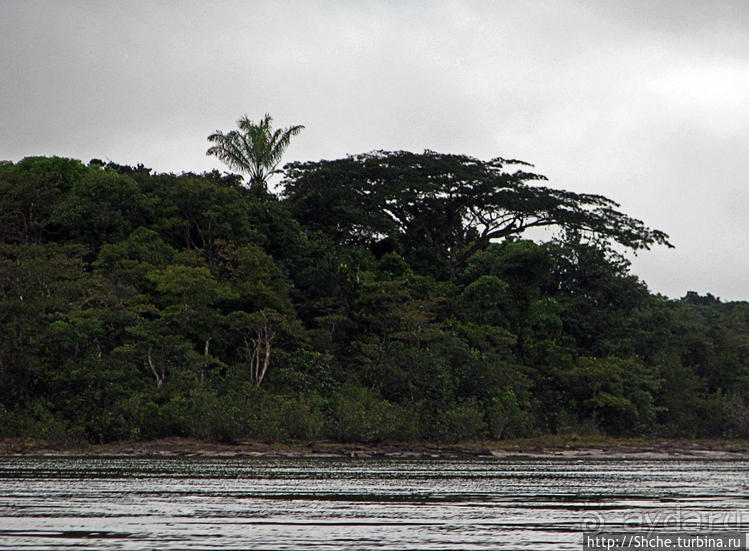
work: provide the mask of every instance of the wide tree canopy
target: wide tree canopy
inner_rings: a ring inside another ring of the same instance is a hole
[[[617,203],[601,195],[576,193],[538,185],[547,178],[530,171],[533,166],[521,161],[498,158],[486,161],[463,155],[443,154],[427,150],[421,154],[402,151],[379,151],[349,156],[343,159],[289,164],[286,168],[284,196],[295,218],[308,228],[321,231],[339,239],[369,245],[390,237],[404,252],[436,248],[455,265],[461,265],[478,250],[484,248],[493,240],[519,234],[531,228],[555,226],[601,242],[616,243],[635,250],[646,249],[655,244],[670,245],[666,233],[646,227],[642,222],[619,211]]]

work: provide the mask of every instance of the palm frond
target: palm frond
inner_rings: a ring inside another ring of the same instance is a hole
[[[208,137],[208,141],[214,144],[205,154],[215,156],[231,168],[246,173],[251,184],[258,183],[267,184],[267,178],[273,174],[280,172],[277,168],[293,136],[298,135],[305,126],[297,125],[273,131],[271,125],[273,118],[267,113],[259,122],[253,122],[246,114],[237,121],[238,130],[233,130],[225,134],[218,130]]]

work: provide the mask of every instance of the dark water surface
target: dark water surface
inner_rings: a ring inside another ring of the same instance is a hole
[[[650,527],[707,530],[747,527],[749,519],[749,462],[732,460],[511,459],[417,460],[262,458],[43,458],[15,457],[0,459],[0,549],[452,549],[456,550],[485,549],[581,549],[582,528],[629,529]]]

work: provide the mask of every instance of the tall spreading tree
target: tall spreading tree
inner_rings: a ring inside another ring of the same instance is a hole
[[[618,204],[600,195],[577,193],[536,185],[547,178],[527,170],[532,166],[524,162],[497,158],[486,162],[467,156],[427,151],[423,153],[377,151],[330,161],[292,163],[286,166],[285,197],[294,217],[304,225],[350,243],[369,246],[387,237],[405,252],[436,251],[455,267],[462,266],[476,252],[487,247],[491,241],[520,234],[531,228],[553,226],[603,242],[615,242],[632,249],[646,249],[655,244],[669,245],[666,233],[646,227],[642,222],[617,210]]]
[[[256,190],[266,190],[269,176],[280,172],[278,167],[284,152],[288,146],[292,137],[298,134],[305,126],[299,125],[273,130],[271,126],[272,118],[269,114],[265,114],[264,118],[257,123],[251,120],[245,115],[237,121],[239,130],[232,130],[226,133],[218,130],[207,138],[213,145],[207,150],[206,154],[215,156],[232,169],[248,174],[250,188]]]

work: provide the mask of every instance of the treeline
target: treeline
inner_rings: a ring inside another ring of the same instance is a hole
[[[157,174],[145,167],[38,157],[0,164],[0,436],[32,436],[59,440],[95,442],[180,435],[223,441],[309,439],[360,441],[498,439],[564,432],[693,437],[749,437],[749,304],[690,293],[680,301],[652,295],[613,245],[640,249],[668,242],[666,236],[617,211],[616,204],[600,196],[579,195],[543,187],[541,177],[501,159],[486,163],[462,156],[378,152],[334,161],[290,164],[279,196],[222,173]],[[554,225],[559,237],[541,244],[521,238],[525,228]]]

